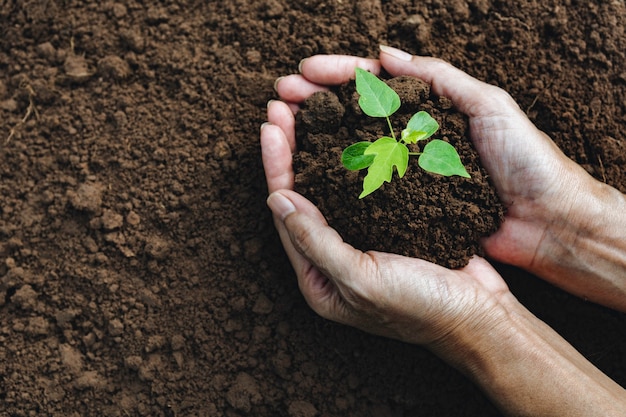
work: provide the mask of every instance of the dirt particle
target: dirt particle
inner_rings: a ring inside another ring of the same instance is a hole
[[[62,364],[73,374],[78,374],[82,371],[84,364],[83,356],[77,349],[72,346],[68,344],[59,344],[59,350]]]
[[[49,331],[50,327],[49,323],[45,318],[41,316],[36,316],[38,317],[33,317],[28,320],[28,324],[24,330],[27,334],[34,336],[40,336],[47,335]]]
[[[467,2],[463,0],[457,0],[449,2],[448,6],[450,9],[451,14],[457,19],[461,21],[465,21],[469,18],[471,14],[469,6]]]
[[[105,209],[102,214],[101,223],[103,229],[108,230],[114,230],[122,227],[123,223],[123,216],[109,209]]]
[[[112,116],[112,123],[116,128],[120,129],[126,126],[128,122],[128,118],[125,112],[121,110],[117,110]]]
[[[226,45],[222,47],[215,49],[214,53],[217,59],[224,64],[229,66],[233,66],[237,65],[242,61],[241,56],[237,50],[230,45]]]
[[[86,347],[90,348],[93,346],[97,339],[97,336],[92,332],[91,332],[86,335],[82,337],[82,341]]]
[[[402,111],[409,113],[413,113],[419,109],[429,98],[431,92],[429,84],[421,80],[406,76],[400,76],[387,81],[387,83],[393,90],[397,92],[401,100],[402,106]]]
[[[102,199],[102,194],[101,187],[96,184],[90,184],[84,183],[78,186],[77,191],[68,191],[67,195],[70,205],[76,209],[81,211],[85,211],[93,213],[98,213],[101,211]]]
[[[259,64],[262,60],[262,56],[260,52],[256,50],[250,50],[246,52],[245,56],[248,64],[250,64],[254,65]]]
[[[273,309],[273,304],[269,298],[264,294],[260,294],[257,299],[253,307],[252,311],[257,314],[262,315],[266,315],[270,313]]]
[[[118,319],[114,319],[109,322],[108,329],[108,331],[111,336],[120,336],[123,334],[124,330],[124,324]]]
[[[288,408],[288,413],[290,417],[317,417],[318,413],[317,409],[310,403],[306,401],[293,401]]]
[[[141,356],[133,355],[129,356],[127,356],[124,360],[124,364],[130,369],[136,371],[139,369],[143,362]]]
[[[148,306],[153,307],[160,305],[160,301],[158,296],[149,289],[148,288],[144,288],[139,291],[138,298],[143,304]]]
[[[62,401],[66,394],[65,390],[58,383],[58,381],[48,380],[45,385],[44,392],[45,396],[47,400],[53,402],[57,402]]]
[[[114,3],[111,8],[112,13],[115,18],[120,19],[126,16],[127,14],[127,8],[124,4],[120,3]]]
[[[43,43],[38,45],[36,49],[37,49],[37,53],[42,57],[46,59],[51,62],[55,60],[56,58],[56,50],[53,45],[49,42],[45,42]]]
[[[144,349],[148,353],[150,353],[160,349],[165,346],[167,341],[165,337],[161,335],[154,335],[149,337]]]
[[[0,109],[13,113],[17,112],[19,106],[17,101],[13,99],[9,99],[1,101],[0,102]]]
[[[8,91],[6,83],[2,80],[0,80],[0,99],[2,99],[6,97]]]
[[[145,40],[143,36],[139,32],[132,30],[122,30],[120,34],[121,41],[130,48],[133,52],[140,53],[144,52],[145,48]]]
[[[160,260],[166,259],[170,251],[170,245],[166,241],[159,237],[153,236],[146,241],[145,250],[147,254],[151,256],[155,259]]]
[[[158,354],[152,354],[143,362],[138,371],[138,375],[141,380],[147,381],[151,381],[155,379],[157,375],[161,372],[164,366],[162,356]]]
[[[319,133],[336,133],[339,127],[345,112],[345,109],[335,94],[328,92],[318,92],[309,97],[306,102],[306,107],[296,114],[299,121],[305,128],[309,132],[314,134]],[[315,108],[315,111],[310,111],[309,108]]]
[[[490,3],[491,0],[469,0],[468,3],[470,7],[476,10],[484,15],[488,14],[491,6]]]
[[[11,297],[11,301],[15,303],[25,310],[33,309],[35,307],[38,295],[38,293],[29,285],[24,285],[16,291],[14,295]]]
[[[262,254],[263,245],[263,241],[259,238],[248,239],[244,244],[244,256],[248,261],[252,262],[256,262],[260,261]]]
[[[232,154],[232,152],[229,145],[224,141],[218,141],[215,145],[214,150],[213,150],[215,158],[219,159],[217,160],[222,160],[231,158]]]
[[[129,225],[133,226],[137,226],[140,223],[141,219],[139,215],[135,212],[134,211],[130,211],[127,215],[126,217],[126,221]]]
[[[419,45],[424,46],[430,41],[432,29],[430,24],[428,20],[424,18],[421,14],[415,14],[410,16],[400,24],[403,31],[414,34],[415,39]]]
[[[91,253],[97,253],[99,249],[98,245],[94,239],[88,236],[86,236],[83,240],[83,246]]]
[[[280,16],[284,13],[284,9],[280,2],[276,0],[266,0],[262,2],[261,7],[263,10],[266,17],[271,18],[275,18]]]
[[[271,363],[276,374],[285,380],[290,380],[292,376],[290,370],[292,363],[292,359],[290,355],[283,351],[279,351],[271,360]]]
[[[150,25],[156,25],[164,23],[168,21],[170,17],[166,9],[161,7],[152,6],[148,9],[146,18],[146,22]]]
[[[99,74],[106,78],[111,79],[117,81],[123,80],[129,77],[132,72],[128,62],[118,56],[114,55],[109,55],[98,61],[98,70]]]
[[[58,311],[55,315],[55,320],[57,324],[59,327],[63,327],[70,322],[81,313],[77,310],[73,309],[65,309]]]
[[[96,371],[86,371],[78,378],[74,382],[74,387],[79,390],[94,389],[100,389],[104,388],[106,384],[106,380]]]
[[[233,385],[226,394],[226,401],[235,409],[242,412],[248,413],[252,410],[252,406],[260,403],[262,399],[257,382],[252,376],[244,372],[238,374],[234,384]]]
[[[75,82],[80,83],[87,81],[94,74],[89,68],[88,64],[84,56],[81,56],[72,54],[68,54],[65,60],[63,65],[64,71],[71,81]]]
[[[172,336],[170,342],[170,346],[173,351],[175,351],[183,349],[185,345],[185,337],[181,334],[177,334]]]
[[[265,341],[269,339],[271,335],[271,331],[272,332],[270,328],[266,326],[257,326],[253,328],[252,337],[252,341],[254,345],[256,345]]]

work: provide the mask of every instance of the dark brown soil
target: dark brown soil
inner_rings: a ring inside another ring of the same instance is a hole
[[[432,95],[428,84],[415,78],[403,76],[392,79],[387,82],[400,96],[402,106],[390,119],[397,135],[406,126],[411,116],[419,111],[426,111],[439,123],[439,129],[433,137],[444,140],[454,146],[471,178],[447,177],[429,173],[419,168],[415,157],[411,157],[409,168],[401,180],[395,172],[391,182],[363,199],[358,199],[365,173],[349,172],[341,165],[341,153],[347,146],[360,141],[372,142],[382,136],[390,136],[385,119],[367,117],[360,109],[353,82],[336,92],[320,92],[308,99],[297,116],[298,153],[294,157],[294,169],[296,173],[296,189],[316,204],[329,222],[347,242],[362,250],[375,250],[422,258],[450,268],[464,267],[473,255],[484,255],[479,240],[497,231],[505,212],[470,140],[467,118],[453,108],[449,99]],[[411,151],[418,152],[422,147],[411,145]]]
[[[0,0],[0,393],[1,416],[375,416],[495,416],[499,414],[471,383],[422,348],[368,335],[318,318],[304,303],[265,206],[266,191],[257,136],[276,77],[295,71],[301,58],[317,53],[343,53],[376,57],[379,42],[446,59],[475,76],[505,88],[566,153],[597,177],[625,192],[626,126],[626,7],[623,0],[511,2],[497,0],[413,1],[281,1],[275,0],[118,2]],[[620,384],[626,384],[626,318],[563,293],[526,274],[500,266],[518,298]]]

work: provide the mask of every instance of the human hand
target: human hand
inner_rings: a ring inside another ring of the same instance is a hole
[[[300,288],[310,306],[323,317],[360,328],[368,332],[428,346],[436,351],[449,344],[455,332],[476,333],[478,328],[492,329],[506,312],[518,305],[499,275],[487,262],[478,258],[472,259],[467,267],[453,271],[422,260],[377,252],[363,253],[344,243],[338,234],[327,225],[322,215],[312,203],[293,191],[294,175],[291,165],[291,156],[295,149],[294,115],[295,103],[273,101],[268,104],[268,123],[263,126],[261,133],[262,154],[270,195],[268,203],[275,215],[275,223],[286,251],[296,272]],[[322,71],[318,78],[310,74],[314,80],[328,84],[339,84],[346,81],[356,65],[378,72],[378,61],[349,57],[328,57],[344,69],[330,74]],[[308,94],[323,87],[300,75],[286,77],[279,82],[282,97],[303,99]]]
[[[270,196],[268,200],[282,242],[295,270],[300,288],[310,306],[322,316],[376,334],[424,345],[474,380],[507,415],[622,415],[626,407],[624,390],[599,371],[557,334],[518,303],[495,270],[481,258],[474,258],[461,270],[449,270],[422,260],[375,252],[363,253],[346,244],[334,230],[327,225],[322,215],[312,203],[293,191],[294,175],[290,161],[295,148],[295,122],[293,113],[305,98],[328,85],[345,83],[352,77],[355,65],[378,74],[381,62],[392,75],[407,73],[429,81],[437,94],[446,95],[471,117],[472,137],[505,202],[514,205],[523,200],[511,227],[500,231],[485,242],[492,254],[508,255],[497,246],[509,242],[518,253],[510,258],[523,260],[528,247],[516,233],[524,233],[523,221],[532,221],[544,192],[555,197],[564,192],[555,180],[546,181],[553,175],[570,173],[574,179],[581,173],[530,123],[508,95],[475,80],[441,61],[407,56],[396,50],[386,50],[379,61],[343,56],[320,56],[307,59],[301,66],[301,74],[279,79],[277,90],[284,102],[273,101],[268,104],[268,122],[261,129],[262,154]],[[524,191],[525,182],[519,179],[507,180],[506,175],[527,175],[532,187]],[[527,140],[534,150],[528,151],[518,144],[508,142],[510,138]],[[487,93],[486,104],[469,96]],[[538,160],[543,163],[536,169],[530,166]],[[572,208],[563,203],[563,211],[571,212]],[[535,239],[537,249],[545,238]],[[442,83],[452,76],[447,87]],[[533,137],[524,138],[524,131]]]
[[[624,204],[623,195],[593,179],[585,170],[564,155],[548,137],[534,126],[511,97],[500,88],[481,82],[439,59],[413,56],[393,48],[381,47],[380,61],[341,56],[315,56],[302,61],[299,74],[285,77],[276,84],[277,91],[287,105],[271,103],[268,116],[277,118],[279,113],[291,122],[284,130],[293,151],[294,143],[293,118],[286,109],[297,111],[297,104],[316,91],[325,89],[327,85],[344,83],[354,76],[354,67],[358,66],[378,74],[382,65],[392,76],[413,75],[429,83],[434,93],[450,98],[458,109],[469,116],[471,138],[507,210],[506,218],[499,231],[484,240],[483,245],[488,256],[496,260],[521,267],[577,295],[620,309],[626,309],[626,282],[623,278],[624,265],[615,269],[615,261],[598,266],[596,260],[604,255],[592,247],[620,245],[622,234],[614,232],[615,218],[606,216]],[[625,224],[615,230],[625,231]]]

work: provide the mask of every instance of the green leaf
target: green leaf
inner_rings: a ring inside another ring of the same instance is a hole
[[[420,111],[412,116],[408,123],[406,128],[402,132],[401,137],[404,142],[413,144],[420,140],[426,139],[433,135],[439,128],[439,123],[425,111]]]
[[[369,142],[358,142],[349,146],[342,151],[341,161],[345,168],[349,170],[360,170],[369,167],[376,156],[371,154],[364,155],[365,150],[373,143]]]
[[[423,169],[432,173],[448,176],[456,175],[467,178],[471,178],[463,165],[455,148],[447,142],[436,139],[430,142],[425,146],[423,151],[418,160],[418,163]]]
[[[358,198],[362,198],[368,195],[382,186],[383,182],[390,182],[393,174],[393,167],[395,166],[398,172],[399,178],[403,177],[406,172],[408,166],[409,154],[408,148],[403,144],[390,137],[381,137],[369,146],[365,151],[365,155],[376,155],[368,169],[368,173],[364,179],[363,184],[363,191]]]
[[[399,96],[394,90],[373,74],[360,68],[355,68],[356,78],[356,89],[359,94],[359,105],[365,114],[371,117],[388,117],[397,111],[401,104]]]

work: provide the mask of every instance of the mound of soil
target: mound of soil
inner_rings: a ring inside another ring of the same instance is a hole
[[[451,268],[465,267],[472,255],[483,255],[479,240],[495,232],[502,221],[504,210],[469,138],[467,117],[454,110],[448,98],[431,95],[429,85],[415,78],[403,76],[388,80],[387,84],[399,94],[402,106],[391,118],[397,136],[417,111],[427,111],[441,126],[434,136],[454,145],[471,178],[449,177],[428,173],[417,166],[416,158],[410,158],[409,169],[401,180],[395,172],[391,183],[385,183],[382,188],[362,199],[358,199],[365,172],[349,172],[341,165],[341,153],[347,146],[360,141],[372,142],[382,136],[390,136],[385,119],[367,117],[360,109],[353,82],[336,92],[320,92],[307,99],[297,116],[296,130],[299,150],[294,156],[294,169],[296,173],[296,189],[315,203],[326,217],[330,225],[338,231],[348,243],[362,250],[377,250],[421,258]],[[420,146],[414,146],[410,151],[419,152]]]
[[[277,98],[271,86],[278,76],[295,72],[300,59],[321,52],[375,57],[380,43],[446,59],[476,77],[504,88],[556,143],[597,178],[626,192],[626,53],[626,7],[623,0],[547,0],[543,1],[461,0],[346,0],[340,1],[302,0],[164,1],[0,0],[0,416],[70,416],[363,417],[496,416],[500,415],[474,385],[424,349],[369,335],[316,317],[303,300],[265,204],[267,194],[257,135],[269,99]],[[611,377],[626,386],[626,316],[584,302],[517,270],[499,266],[517,298]]]

